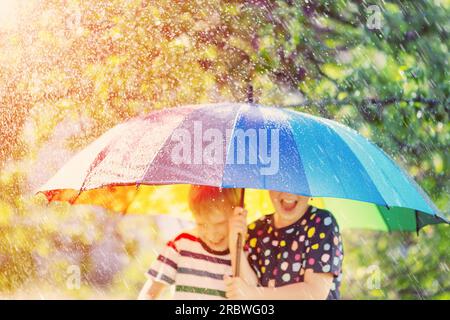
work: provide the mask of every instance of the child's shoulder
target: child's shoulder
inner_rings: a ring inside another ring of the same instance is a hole
[[[267,214],[269,215],[265,215],[252,222],[248,225],[248,229],[251,230],[259,230],[265,227],[270,225],[270,220],[273,215],[274,214]]]
[[[198,233],[196,228],[190,228],[192,229],[187,229],[183,230],[180,232],[174,237],[174,241],[178,239],[181,239],[187,237],[198,237]]]
[[[325,209],[315,208],[317,207],[312,207],[310,218],[310,220],[314,221],[320,225],[322,225],[325,227],[330,227],[328,228],[334,227],[338,228],[338,224],[333,214],[329,211]]]
[[[322,217],[324,218],[329,217],[334,218],[333,214],[329,211],[328,210],[319,208],[312,206],[311,211],[311,216],[317,217]]]
[[[176,235],[171,241],[172,242],[177,245],[181,244],[179,243],[190,242],[198,242],[198,233],[196,229],[195,228],[193,229],[185,230]]]

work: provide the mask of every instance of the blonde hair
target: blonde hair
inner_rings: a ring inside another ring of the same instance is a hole
[[[239,206],[240,201],[241,189],[233,188],[221,188],[209,186],[191,185],[188,198],[189,205],[190,209],[194,215],[198,215],[206,213],[211,211],[211,209],[217,209],[223,212],[229,212],[228,209],[234,209],[234,207]]]

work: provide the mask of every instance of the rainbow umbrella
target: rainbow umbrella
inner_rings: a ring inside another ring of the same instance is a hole
[[[246,195],[246,205],[251,212],[259,214],[269,213],[267,194],[257,190],[275,190],[314,197],[314,205],[330,210],[343,228],[360,228],[390,231],[416,231],[428,224],[449,223],[419,186],[382,150],[355,131],[334,121],[287,109],[240,103],[215,104],[187,106],[156,111],[144,116],[134,118],[111,129],[76,155],[67,163],[38,191],[44,194],[49,201],[66,201],[72,204],[87,204],[100,205],[117,212],[150,212],[155,201],[166,199],[168,213],[188,212],[186,205],[186,195],[187,185],[194,184],[215,186],[225,188],[236,187],[249,189]]]

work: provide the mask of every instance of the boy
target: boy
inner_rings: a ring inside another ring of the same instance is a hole
[[[310,198],[288,193],[273,191],[269,191],[275,210],[274,214],[267,215],[249,225],[247,231],[244,226],[245,222],[246,211],[238,208],[235,215],[230,219],[230,234],[243,233],[248,233],[246,244],[247,255],[241,252],[241,278],[224,277],[227,287],[227,297],[234,299],[339,299],[339,288],[342,276],[343,247],[338,225],[330,212],[313,207],[308,204]],[[260,287],[251,285],[256,274]]]
[[[225,286],[223,279],[225,274],[232,274],[230,255],[228,247],[229,240],[228,236],[229,226],[228,219],[233,213],[234,208],[239,205],[240,195],[240,189],[223,189],[206,186],[191,186],[189,194],[189,206],[193,214],[197,227],[191,231],[182,233],[173,240],[168,242],[164,250],[158,257],[147,273],[149,279],[142,290],[139,299],[156,299],[165,288],[172,285],[176,287],[173,299],[225,299]]]

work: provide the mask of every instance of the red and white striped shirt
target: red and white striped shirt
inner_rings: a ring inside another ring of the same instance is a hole
[[[232,274],[230,255],[229,250],[221,251],[216,251],[210,248],[198,237],[190,233],[185,232],[180,234],[173,240],[168,242],[166,246],[146,274],[156,281],[169,285],[175,285],[175,290],[174,299],[193,300],[199,299],[203,300],[208,299],[225,299],[225,286],[223,278],[225,274],[230,275]]]

